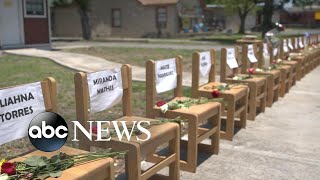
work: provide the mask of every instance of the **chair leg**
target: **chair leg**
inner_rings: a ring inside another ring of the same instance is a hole
[[[228,100],[227,116],[226,123],[226,132],[224,136],[224,140],[225,139],[232,141],[234,133],[235,121],[235,101],[234,97],[233,97]]]
[[[141,180],[141,162],[140,151],[140,147],[137,145],[132,145],[130,149],[128,149],[128,151],[126,155],[125,163],[126,167],[126,171],[128,179],[129,180]]]
[[[266,96],[267,88],[266,83],[264,86],[263,84],[262,91],[263,91],[265,95],[260,101],[260,106],[261,112],[265,112],[266,106],[266,98],[267,94]]]
[[[248,119],[251,120],[255,120],[256,114],[257,100],[256,102],[257,92],[257,87],[256,85],[252,85],[250,86],[249,101],[249,108]]]
[[[241,129],[242,128],[246,128],[247,115],[248,101],[248,95],[247,95],[243,97],[241,101],[243,102],[243,106],[245,107],[244,109],[240,114]]]
[[[180,127],[176,128],[176,135],[174,139],[170,140],[169,144],[169,148],[171,152],[176,154],[176,161],[172,163],[169,167],[169,179],[175,180],[179,180],[180,178],[180,128],[178,128]]]
[[[210,137],[211,139],[211,145],[213,149],[213,153],[216,154],[220,153],[219,152],[220,146],[220,131],[219,131],[221,128],[221,107],[220,105],[218,113],[213,117],[208,120],[212,120],[211,122],[212,124],[217,126],[218,130],[215,134]]]
[[[198,130],[198,119],[191,121],[188,122],[189,125],[188,130],[188,135],[187,152],[187,170],[188,168],[191,172],[195,172],[196,170],[197,164],[198,146],[197,142]]]

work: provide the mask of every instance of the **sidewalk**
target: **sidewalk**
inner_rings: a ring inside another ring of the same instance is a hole
[[[243,180],[288,179],[315,180],[320,178],[320,84],[317,84],[320,74],[320,66],[306,76],[292,88],[288,94],[278,102],[274,104],[272,108],[267,108],[265,113],[258,115],[255,121],[247,121],[247,128],[239,131],[235,136],[233,142],[222,140],[220,142],[220,151],[219,155],[208,156],[207,154],[200,154],[200,160],[199,165],[195,174],[181,171],[181,179],[186,180],[194,180],[203,179],[210,180],[214,179],[237,180]],[[168,171],[162,171],[165,175]]]
[[[8,54],[27,56],[36,57],[46,58],[51,60],[61,65],[77,71],[90,72],[99,71],[107,69],[121,67],[121,64],[108,61],[102,58],[88,55],[58,51],[51,51],[36,49],[17,49],[15,50],[5,50],[4,52]],[[145,81],[145,67],[132,66],[133,76],[133,80],[138,81]],[[183,85],[186,86],[191,86],[192,74],[189,72],[184,72]],[[201,82],[205,82],[205,79],[202,79]]]

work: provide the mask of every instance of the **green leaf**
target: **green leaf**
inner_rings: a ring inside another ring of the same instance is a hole
[[[49,176],[53,178],[57,178],[61,176],[62,172],[60,171],[55,172],[49,173]]]
[[[42,166],[46,166],[47,164],[44,160],[44,158],[39,156],[33,156],[28,158],[23,162],[26,164],[33,167]]]

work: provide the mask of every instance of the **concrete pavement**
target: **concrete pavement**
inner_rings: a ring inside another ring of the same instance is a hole
[[[259,115],[254,122],[248,120],[247,128],[239,131],[232,142],[221,140],[219,155],[208,156],[207,154],[200,154],[199,166],[196,173],[181,172],[181,179],[186,180],[197,180],[201,179],[212,180],[216,179],[235,180],[240,180],[257,179],[261,180],[268,179],[279,179],[283,180],[287,179],[316,180],[320,178],[320,84],[317,83],[320,75],[320,66],[295,85],[288,94],[278,102],[274,104],[272,108],[268,108],[265,113]],[[166,169],[162,173],[167,174]],[[145,163],[146,168],[149,163]]]
[[[57,42],[53,42],[53,48],[58,49],[72,49],[79,48],[100,47],[116,47],[137,48],[154,48],[175,49],[196,49],[209,50],[213,48],[214,49],[220,49],[223,47],[231,47],[230,45],[228,46],[214,43],[198,42],[193,42],[185,41],[187,42],[182,41],[178,43],[164,43],[166,42],[160,43],[152,42],[148,43],[140,42],[112,42],[106,41],[108,42],[88,41],[82,41],[66,42],[61,41]]]

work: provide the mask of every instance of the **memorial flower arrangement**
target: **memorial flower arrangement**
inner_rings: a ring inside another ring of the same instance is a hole
[[[159,107],[160,108],[162,113],[166,113],[169,110],[173,110],[180,109],[189,108],[194,105],[207,104],[205,103],[212,102],[222,102],[223,100],[223,98],[218,98],[212,99],[202,98],[198,99],[186,98],[187,99],[173,101],[173,102],[168,103],[164,101],[160,101],[156,103],[157,107]]]
[[[45,179],[50,177],[52,178],[56,178],[60,177],[63,171],[74,166],[110,157],[124,156],[126,153],[125,151],[119,152],[113,152],[109,149],[103,151],[97,152],[90,152],[82,154],[74,155],[69,155],[65,153],[60,152],[50,158],[42,156],[33,156],[29,157],[22,162],[9,162],[3,159],[0,162],[1,171],[0,180],[7,180],[12,179],[16,180],[21,179]]]
[[[234,80],[241,80],[239,81],[249,79],[253,78],[252,74],[253,76],[255,72],[255,69],[253,68],[249,68],[247,69],[248,75],[238,76],[237,75],[232,78]]]
[[[158,125],[170,122],[173,123],[177,123],[183,126],[185,122],[188,122],[180,117],[176,117],[178,118],[170,119],[159,119],[152,121],[150,121],[150,125],[145,123],[142,123],[141,126],[147,129],[154,125]],[[108,132],[104,131],[100,132],[103,133],[100,135],[104,138],[109,137],[117,137],[117,132],[115,128],[109,127],[108,128]],[[140,135],[141,133],[141,131],[136,127],[138,126],[134,126],[131,124],[132,125],[127,125],[127,130],[130,132],[132,132],[132,135]],[[98,133],[98,129],[97,126],[93,126],[91,129],[92,133],[96,134]],[[121,127],[118,127],[120,131],[121,131],[125,130]]]

